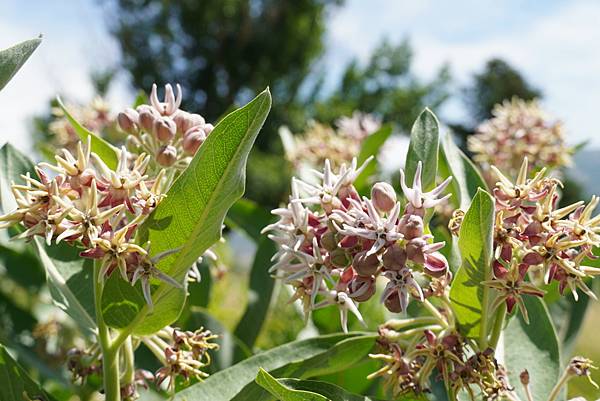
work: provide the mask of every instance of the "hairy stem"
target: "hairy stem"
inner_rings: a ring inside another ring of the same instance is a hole
[[[499,338],[503,328],[506,317],[507,312],[506,303],[502,303],[498,308],[495,316],[495,320],[490,339],[489,346],[495,349],[497,346]]]
[[[109,328],[105,323],[101,311],[101,303],[103,287],[103,280],[100,279],[100,262],[94,261],[94,293],[96,317],[96,322],[98,329],[98,340],[102,353],[103,385],[105,397],[105,401],[120,401],[120,383],[118,357],[118,348],[112,347]]]

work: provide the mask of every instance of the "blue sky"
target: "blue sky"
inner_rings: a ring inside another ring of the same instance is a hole
[[[480,70],[488,58],[498,56],[504,58],[524,72],[528,79],[545,93],[544,105],[551,113],[565,121],[571,144],[590,139],[593,147],[600,147],[600,129],[591,117],[596,116],[600,101],[600,2],[578,1],[439,1],[349,0],[346,5],[331,15],[327,35],[327,50],[325,62],[333,79],[345,63],[354,56],[364,61],[383,36],[395,42],[409,36],[415,51],[414,72],[425,79],[432,77],[444,62],[450,63],[456,87],[465,83],[473,72]],[[119,50],[106,31],[101,5],[92,0],[72,1],[30,1],[4,0],[0,6],[0,49],[43,32],[45,41],[20,73],[0,94],[0,143],[9,140],[26,151],[30,146],[27,135],[27,122],[31,115],[44,110],[48,99],[58,93],[82,100],[90,99],[91,89],[88,77],[91,70],[118,63]],[[126,105],[133,99],[125,76],[120,76],[109,96],[117,109]],[[451,101],[440,113],[449,119],[460,119],[465,113],[460,101]]]

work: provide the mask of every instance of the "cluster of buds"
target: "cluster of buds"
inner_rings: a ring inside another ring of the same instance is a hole
[[[280,246],[273,258],[276,262],[269,270],[295,289],[294,298],[302,301],[306,318],[313,309],[336,304],[340,311],[343,330],[347,330],[347,315],[349,310],[362,322],[356,303],[365,302],[376,293],[376,277],[385,277],[388,281],[380,299],[391,313],[405,311],[412,297],[423,302],[426,297],[440,293],[439,284],[448,282],[448,262],[439,251],[445,243],[432,243],[433,237],[426,233],[424,219],[426,210],[442,203],[450,195],[439,198],[450,178],[428,193],[423,191],[421,185],[421,163],[419,163],[412,187],[406,185],[403,170],[401,184],[407,203],[402,207],[392,186],[381,181],[372,187],[371,198],[360,197],[352,183],[370,160],[358,169],[355,158],[350,166],[342,165],[336,174],[326,159],[323,172],[316,172],[321,182],[315,185],[293,178],[291,196],[286,207],[273,210],[273,214],[280,217],[279,221],[266,227],[263,231],[274,231],[268,236]],[[427,283],[428,287],[423,290],[422,283]]]
[[[384,365],[377,371],[369,375],[370,379],[383,376],[386,385],[394,396],[410,393],[419,394],[430,390],[430,378],[436,370],[438,375],[434,380],[442,380],[453,394],[457,394],[462,390],[466,391],[472,399],[496,400],[508,395],[512,390],[508,384],[506,370],[494,359],[494,351],[489,348],[481,352],[473,349],[468,341],[450,328],[443,326],[445,322],[426,317],[390,321],[379,327],[379,343],[382,353],[369,355],[373,359],[382,361]]]
[[[107,130],[114,130],[114,118],[111,114],[109,105],[102,97],[95,97],[88,105],[80,105],[69,103],[67,107],[71,115],[86,128],[92,132],[101,133]],[[66,117],[64,111],[59,107],[53,107],[51,111],[53,119],[48,126],[48,130],[52,137],[51,139],[52,145],[58,149],[66,148],[72,152],[76,151],[77,144],[80,139],[72,125]]]
[[[191,379],[202,380],[209,375],[202,370],[211,363],[210,350],[216,350],[220,347],[212,341],[219,337],[203,327],[195,331],[183,331],[176,328],[166,327],[153,336],[144,337],[140,340],[151,350],[163,366],[153,375],[157,385],[173,390],[176,383],[175,378],[180,377],[187,381]]]
[[[164,169],[151,179],[145,172],[150,158],[144,154],[135,157],[124,149],[120,149],[120,157],[116,170],[110,169],[99,156],[91,152],[89,140],[87,146],[78,143],[76,156],[64,148],[62,155],[56,155],[56,164],[40,163],[36,168],[37,180],[28,174],[22,176],[24,184],[13,184],[12,189],[18,209],[0,217],[0,229],[20,224],[26,229],[17,237],[29,240],[37,236],[43,237],[47,244],[64,242],[85,249],[79,254],[83,257],[101,260],[100,280],[118,270],[124,279],[133,285],[137,280],[141,280],[147,302],[151,305],[150,288],[150,278],[155,277],[176,286],[181,285],[156,268],[156,263],[164,254],[150,258],[148,251],[136,244],[134,239],[137,227],[159,203],[163,197]],[[43,168],[51,170],[55,173],[52,178]]]
[[[526,158],[522,163],[515,184],[492,165],[492,170],[499,179],[494,189],[495,207],[493,279],[482,283],[496,289],[499,295],[494,302],[494,308],[504,303],[510,313],[517,305],[525,319],[529,318],[522,298],[525,294],[543,297],[544,293],[539,287],[542,282],[546,284],[556,281],[561,295],[568,288],[576,300],[578,297],[577,288],[595,300],[595,296],[585,283],[586,279],[600,274],[600,269],[584,265],[587,258],[594,258],[593,248],[600,245],[600,216],[591,216],[600,199],[594,196],[586,206],[582,201],[558,209],[558,187],[562,185],[559,180],[545,176],[545,169],[540,170],[532,179],[528,178],[528,162]]]
[[[564,138],[564,129],[561,122],[553,121],[540,107],[536,101],[528,101],[515,98],[496,105],[493,110],[493,118],[482,123],[468,140],[468,148],[473,154],[474,160],[482,166],[487,176],[491,179],[489,168],[493,165],[512,176],[516,175],[522,160],[526,157],[532,161],[534,169],[538,170],[544,167],[557,168],[570,164],[570,156],[573,150],[566,146]]]
[[[214,128],[212,124],[206,122],[202,116],[179,109],[182,99],[182,88],[177,84],[177,96],[170,84],[165,85],[165,94],[163,102],[159,101],[157,93],[157,87],[154,83],[150,97],[150,104],[142,104],[135,109],[129,108],[120,113],[117,118],[120,128],[129,135],[127,143],[135,149],[139,149],[152,156],[158,165],[164,167],[173,167],[179,170],[185,169],[191,159]]]
[[[99,351],[97,347],[94,347],[89,350],[85,350],[77,348],[73,348],[68,351],[66,357],[67,360],[66,365],[67,369],[71,374],[71,380],[75,383],[79,382],[80,384],[84,384],[90,376],[94,375],[101,374],[102,370],[102,364],[99,355]]]
[[[284,144],[287,159],[297,167],[301,167],[303,164],[311,167],[320,166],[328,159],[335,166],[339,166],[343,163],[347,163],[360,151],[360,147],[365,138],[379,129],[381,125],[380,121],[372,115],[355,111],[351,117],[341,117],[336,122],[337,129],[314,121],[310,123],[308,129],[301,135],[292,136],[285,126],[279,130]]]

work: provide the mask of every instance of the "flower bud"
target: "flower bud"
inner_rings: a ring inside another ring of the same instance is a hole
[[[185,153],[189,155],[194,155],[207,137],[201,127],[193,127],[185,133],[182,145]]]
[[[138,112],[130,108],[128,108],[119,113],[117,117],[117,121],[120,127],[124,132],[129,133],[136,131],[139,120],[139,116]]]
[[[423,264],[425,261],[425,256],[423,252],[423,248],[428,244],[424,239],[420,238],[414,238],[406,244],[406,254],[409,259],[418,264]]]
[[[214,126],[212,124],[208,123],[204,125],[203,128],[206,134],[207,135],[208,135],[214,130]]]
[[[397,197],[394,188],[389,184],[385,182],[378,182],[373,185],[371,192],[371,196],[373,204],[377,209],[383,212],[388,212],[392,210],[396,203]]]
[[[177,131],[182,134],[186,133],[189,130],[194,127],[201,127],[205,125],[205,121],[203,117],[198,114],[194,114],[179,110],[173,117],[177,127]]]
[[[152,107],[148,105],[140,105],[137,109],[139,117],[139,125],[147,132],[152,132],[154,125],[154,120],[161,115]]]
[[[350,282],[348,286],[348,295],[353,299],[358,302],[365,302],[371,298],[376,292],[375,279],[373,276],[366,276],[356,275]]]
[[[168,167],[175,163],[177,159],[177,151],[175,147],[170,145],[166,146],[162,146],[159,150],[156,159],[161,166]]]
[[[354,256],[352,265],[354,269],[359,275],[366,276],[370,276],[375,274],[380,265],[380,261],[376,254],[374,254],[367,256],[365,251],[363,251],[358,253]]]
[[[351,262],[350,256],[342,249],[341,248],[337,249],[336,249],[330,253],[330,258],[331,262],[335,267],[342,268],[349,266]]]
[[[448,267],[448,263],[445,257],[441,253],[437,252],[434,252],[430,254],[425,254],[425,261],[423,267],[425,272],[431,276],[438,278],[442,276],[447,273]]]
[[[390,312],[394,313],[398,313],[402,312],[402,308],[399,295],[397,291],[393,291],[384,301],[384,305]]]
[[[402,233],[406,239],[410,240],[416,238],[423,236],[424,228],[423,219],[417,215],[405,215],[400,219],[398,231]]]
[[[336,238],[336,234],[334,232],[328,231],[321,236],[321,245],[328,251],[333,251],[338,248],[337,244],[338,242]]]
[[[400,270],[405,267],[407,256],[405,249],[399,244],[395,243],[386,249],[383,254],[382,257],[383,266],[388,270]]]
[[[169,142],[174,138],[177,130],[175,122],[171,118],[167,117],[160,117],[154,120],[154,134],[158,140],[164,143]]]

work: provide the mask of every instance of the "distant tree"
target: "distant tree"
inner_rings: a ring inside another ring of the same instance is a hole
[[[277,204],[288,187],[289,168],[281,157],[282,148],[276,132],[281,125],[287,125],[294,133],[303,130],[311,117],[330,123],[342,115],[349,115],[355,110],[377,113],[386,120],[397,122],[407,129],[424,106],[437,107],[447,96],[448,71],[444,67],[432,82],[423,84],[416,79],[411,70],[412,52],[407,40],[395,46],[387,42],[378,47],[366,65],[353,61],[345,69],[341,80],[333,85],[323,85],[327,76],[321,57],[324,49],[323,38],[329,13],[342,4],[343,0],[185,0],[179,1],[147,0],[108,0],[109,25],[121,48],[123,68],[130,72],[134,86],[147,89],[155,82],[180,82],[185,89],[184,106],[190,110],[196,110],[210,121],[215,121],[233,104],[241,104],[249,100],[252,95],[269,85],[273,94],[273,108],[249,160],[247,196],[267,205]]]
[[[481,72],[474,74],[470,84],[462,90],[463,99],[469,112],[468,121],[451,126],[454,131],[463,141],[474,132],[476,126],[484,120],[490,118],[494,105],[516,96],[525,100],[529,100],[542,97],[542,92],[530,84],[520,72],[505,61],[498,58],[489,59]]]

